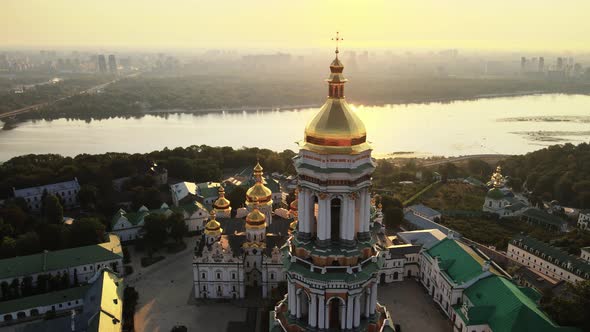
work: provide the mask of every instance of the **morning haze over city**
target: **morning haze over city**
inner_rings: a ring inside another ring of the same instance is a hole
[[[87,0],[5,0],[2,4],[0,38],[0,332],[224,331],[289,332],[316,331],[410,332],[477,332],[590,331],[590,48],[585,38],[590,33],[589,2],[578,0],[464,1],[319,1]]]

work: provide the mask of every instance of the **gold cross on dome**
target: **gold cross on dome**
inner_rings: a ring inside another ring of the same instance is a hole
[[[339,46],[339,41],[341,41],[344,39],[340,37],[339,36],[339,32],[336,32],[336,37],[332,38],[331,40],[335,41],[336,43],[336,49],[335,53],[337,54],[339,53],[338,44]]]

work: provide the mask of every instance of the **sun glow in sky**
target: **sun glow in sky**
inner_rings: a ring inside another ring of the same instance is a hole
[[[590,0],[353,0],[306,0],[288,1],[266,0],[30,0],[2,0],[0,15],[0,46],[115,46],[131,48],[169,47],[191,49],[212,47],[233,48],[295,48],[324,47],[331,45],[329,39],[334,31],[342,31],[347,47],[404,48],[470,48],[474,49],[574,51],[589,50],[590,22],[587,18],[590,8]]]

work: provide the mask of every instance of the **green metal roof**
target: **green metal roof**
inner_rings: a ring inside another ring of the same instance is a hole
[[[199,195],[205,198],[213,197],[217,197],[219,188],[222,185],[218,182],[206,182],[202,183],[198,183],[197,186]]]
[[[42,294],[6,301],[0,302],[0,313],[9,313],[39,307],[83,299],[87,291],[90,287],[90,285],[83,285],[85,286],[76,287],[58,291]]]
[[[560,227],[567,222],[561,218],[546,212],[537,208],[527,208],[522,214],[522,215],[535,220],[542,223]]]
[[[195,201],[194,202],[178,206],[179,207],[172,207],[171,210],[175,212],[180,212],[178,213],[186,212],[190,215],[191,215],[195,212],[200,209],[206,209],[204,205],[199,202]]]
[[[497,188],[494,188],[489,190],[486,196],[492,199],[498,200],[504,198],[505,195],[504,194],[501,190]]]
[[[503,277],[493,275],[478,281],[467,289],[464,294],[469,300],[473,306],[468,309],[467,317],[461,316],[466,319],[466,323],[472,325],[487,324],[495,332],[522,332],[569,331],[579,331],[573,328],[561,327],[554,323],[545,313],[540,310],[535,302],[517,286],[507,279]],[[454,307],[456,312],[461,312],[458,307]]]
[[[117,236],[109,235],[110,241],[100,244],[47,252],[31,255],[4,259],[0,260],[0,279],[31,275],[45,272],[68,269],[72,267],[123,258],[122,250]]]
[[[431,257],[438,257],[440,268],[449,276],[451,280],[458,284],[461,284],[474,278],[483,273],[482,268],[483,259],[476,259],[475,256],[471,249],[464,245],[453,239],[445,238],[426,251]]]
[[[132,225],[137,226],[139,222],[141,222],[149,213],[145,211],[135,212],[126,212],[122,209],[120,209],[113,217],[111,221],[111,226],[114,227],[120,218],[124,216]]]
[[[586,274],[590,274],[590,262],[584,260],[576,256],[570,254],[556,247],[554,247],[546,243],[529,236],[523,235],[516,235],[511,242],[512,244],[548,261],[565,269],[583,278],[587,279]],[[568,269],[567,264],[571,262],[571,268]],[[542,256],[543,253],[545,257]]]

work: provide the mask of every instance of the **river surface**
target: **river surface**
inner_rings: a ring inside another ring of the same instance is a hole
[[[473,154],[520,154],[536,150],[553,144],[590,142],[590,96],[551,94],[483,99],[442,103],[372,106],[355,106],[356,111],[367,127],[368,140],[372,142],[377,157],[399,152],[408,152],[421,156],[435,155],[454,156]],[[55,153],[67,156],[74,156],[81,153],[128,152],[144,152],[181,146],[199,145],[267,148],[278,151],[286,149],[298,150],[295,142],[302,139],[305,125],[316,113],[318,109],[301,109],[251,112],[222,112],[183,114],[147,115],[136,118],[117,118],[89,121],[61,119],[49,121],[38,120],[21,123],[13,130],[0,130],[0,162],[15,156],[32,153]]]

